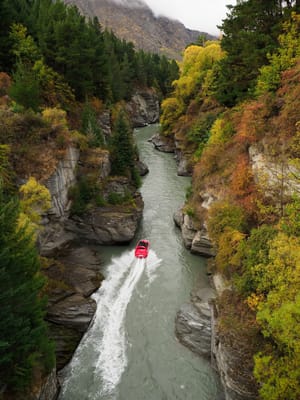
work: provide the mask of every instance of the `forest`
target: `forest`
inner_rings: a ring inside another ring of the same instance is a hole
[[[220,42],[206,42],[204,46],[190,46],[185,50],[179,78],[173,82],[174,91],[162,104],[162,133],[180,142],[193,170],[193,184],[187,195],[185,211],[200,229],[206,223],[217,254],[213,262],[214,273],[221,274],[232,290],[225,290],[218,301],[220,313],[218,325],[223,342],[241,350],[246,355],[244,363],[252,371],[259,398],[266,400],[295,400],[300,398],[299,296],[300,278],[300,102],[300,3],[294,2],[248,0],[229,7],[227,17],[220,27],[224,33]],[[214,199],[209,208],[201,206],[208,194]]]

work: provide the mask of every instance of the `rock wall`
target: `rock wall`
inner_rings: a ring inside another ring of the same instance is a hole
[[[48,214],[58,217],[64,217],[68,211],[69,206],[68,193],[70,187],[76,183],[76,169],[79,158],[79,151],[77,148],[70,146],[67,150],[64,158],[59,162],[55,172],[47,181],[45,185],[49,190],[51,194],[52,203],[52,207]]]
[[[159,111],[160,113],[159,104],[159,100],[157,95],[155,91],[150,89],[145,89],[143,90],[139,90],[133,95],[131,100],[126,104],[126,109],[129,114],[131,118],[132,124],[134,128],[146,126],[146,125],[156,123],[159,121]]]
[[[215,250],[208,236],[207,230],[205,226],[202,226],[201,230],[198,230],[195,226],[192,218],[188,215],[183,212],[183,208],[181,208],[175,212],[173,218],[175,223],[181,230],[183,241],[186,248],[191,250],[192,253],[200,255],[206,257],[211,257],[215,256]]]

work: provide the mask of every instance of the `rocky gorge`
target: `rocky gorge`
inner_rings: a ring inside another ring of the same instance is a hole
[[[67,149],[63,158],[58,163],[54,173],[44,183],[51,195],[51,208],[43,218],[42,222],[43,228],[40,232],[38,239],[39,252],[43,258],[43,272],[48,277],[47,289],[48,303],[46,319],[48,323],[50,335],[55,342],[56,352],[56,370],[61,370],[70,360],[78,344],[93,318],[96,308],[96,302],[90,296],[100,287],[103,276],[101,272],[101,254],[93,249],[93,245],[100,245],[127,244],[133,239],[142,215],[143,207],[143,201],[139,192],[131,185],[126,177],[110,177],[111,168],[108,151],[92,149],[88,155],[82,155],[78,149],[71,145]],[[98,182],[104,189],[104,200],[112,193],[122,197],[126,193],[131,193],[133,203],[124,205],[106,205],[94,207],[79,216],[70,214],[72,203],[69,196],[70,189],[77,183],[77,176],[78,166],[83,168],[91,163],[97,168]],[[157,122],[159,117],[159,101],[154,91],[144,90],[136,93],[126,107],[134,128]],[[50,400],[56,398],[59,388],[56,371],[49,375],[35,391],[32,398]],[[107,139],[111,135],[110,112],[105,110],[99,117],[98,123]],[[140,175],[145,175],[148,167],[138,160],[137,167]]]

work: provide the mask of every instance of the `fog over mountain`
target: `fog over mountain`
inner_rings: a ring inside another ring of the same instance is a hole
[[[184,48],[189,44],[196,41],[199,36],[205,32],[188,29],[180,22],[166,17],[156,16],[146,3],[141,0],[65,0],[66,3],[77,5],[83,14],[91,17],[97,16],[102,26],[109,29],[113,30],[117,36],[126,40],[133,42],[136,48],[156,53],[164,54],[171,58],[179,59]],[[212,38],[212,36],[207,34],[208,38]]]

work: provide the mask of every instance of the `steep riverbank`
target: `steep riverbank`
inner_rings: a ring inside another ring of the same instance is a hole
[[[137,237],[147,237],[151,244],[150,256],[145,265],[140,265],[141,276],[131,275],[130,271],[137,273],[133,256],[133,243],[128,250],[123,247],[104,247],[102,250],[105,285],[93,296],[98,305],[94,322],[81,343],[70,365],[65,371],[65,379],[60,399],[64,400],[88,398],[97,395],[99,399],[114,398],[120,400],[132,398],[150,400],[175,399],[173,398],[193,400],[200,397],[204,400],[221,398],[222,393],[217,376],[206,360],[197,357],[178,342],[174,334],[174,317],[181,304],[189,298],[189,294],[196,280],[204,288],[208,288],[209,284],[205,271],[204,260],[189,253],[183,246],[178,229],[173,226],[173,213],[184,200],[186,188],[189,184],[189,178],[177,176],[173,157],[154,150],[148,139],[157,130],[157,126],[150,126],[136,132],[141,158],[149,167],[149,174],[145,177],[141,190],[145,205],[143,216]],[[122,354],[122,363],[114,363],[114,357],[105,357],[105,348],[109,337],[118,339],[110,347],[114,354]],[[107,314],[113,309],[116,317],[115,322],[110,321]],[[117,324],[118,328],[113,330],[114,335],[108,335],[110,324]],[[104,349],[100,363],[99,349]],[[110,394],[106,391],[109,386]]]

